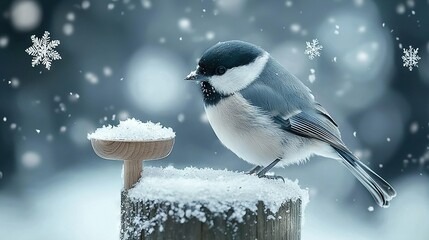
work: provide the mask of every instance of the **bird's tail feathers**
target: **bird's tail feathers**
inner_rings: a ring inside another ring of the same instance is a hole
[[[392,186],[368,167],[364,164],[355,156],[349,151],[344,150],[334,148],[342,158],[342,162],[346,167],[365,187],[371,194],[379,206],[384,207],[388,207],[391,200],[396,196],[396,192]]]

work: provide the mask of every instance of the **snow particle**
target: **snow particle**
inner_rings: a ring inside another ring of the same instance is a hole
[[[52,142],[54,138],[52,134],[48,134],[46,137],[46,139],[48,142]]]
[[[418,62],[421,58],[418,56],[418,52],[419,48],[414,49],[412,46],[408,46],[410,47],[408,49],[404,48],[403,51],[404,55],[402,57],[403,62],[403,66],[406,67],[411,71],[413,70],[413,67],[418,67]]]
[[[314,69],[310,69],[310,74],[308,78],[309,78],[310,83],[313,83],[316,79],[315,70]]]
[[[208,123],[209,122],[207,116],[205,112],[203,112],[200,116],[200,121],[203,123]]]
[[[57,60],[62,59],[60,55],[57,51],[53,50],[60,44],[60,40],[54,40],[50,41],[49,32],[45,31],[44,35],[40,39],[33,35],[32,34],[31,38],[33,45],[24,51],[31,55],[29,56],[33,56],[32,63],[32,67],[40,64],[43,64],[49,71],[53,60]]]
[[[89,83],[94,85],[98,84],[99,81],[97,75],[95,75],[95,74],[91,72],[87,72],[86,74],[85,72],[85,78]]]
[[[363,62],[367,62],[369,57],[367,52],[363,51],[359,51],[356,56],[356,59],[360,62],[365,63]]]
[[[206,39],[209,40],[213,40],[215,36],[215,33],[211,31],[208,31],[206,34]]]
[[[17,128],[17,124],[15,123],[11,123],[10,128],[11,130],[15,130]]]
[[[179,40],[182,41],[184,39],[181,37],[179,37]]]
[[[373,206],[369,206],[368,209],[369,212],[373,212],[374,211],[374,207]]]
[[[414,0],[407,0],[406,3],[409,8],[414,8],[415,4]]]
[[[33,151],[27,151],[22,155],[21,160],[22,165],[27,168],[34,168],[40,165],[41,161],[41,158],[39,154]]]
[[[365,0],[354,0],[355,5],[359,7],[363,5],[364,1]]]
[[[415,11],[413,10],[411,11],[412,15],[415,15]]]
[[[390,143],[391,139],[389,137],[386,139],[388,143],[389,141]]]
[[[363,33],[366,32],[366,27],[364,26],[359,26],[358,31],[359,33]]]
[[[383,164],[379,164],[379,168],[383,168]]]
[[[11,8],[11,21],[14,28],[20,31],[30,31],[36,28],[40,24],[42,17],[42,11],[38,3],[32,0],[25,0],[23,1],[14,1]]]
[[[148,9],[152,7],[152,4],[150,0],[143,0],[141,1],[143,8]]]
[[[38,130],[37,128],[36,131],[39,135],[40,131],[39,128]]]
[[[296,23],[292,23],[290,26],[290,30],[294,33],[298,33],[300,31],[301,27],[300,25]]]
[[[292,1],[288,0],[285,2],[286,7],[292,7],[293,3]]]
[[[410,128],[410,132],[413,134],[417,133],[419,129],[419,124],[417,122],[413,122],[412,124],[411,122]]]
[[[19,79],[15,78],[13,78],[10,80],[10,84],[12,88],[18,88],[20,86],[20,82]]]
[[[338,35],[339,33],[339,27],[340,26],[336,25],[335,26],[334,34]]]
[[[67,127],[65,126],[61,126],[59,131],[62,133],[66,132],[67,131]]]
[[[115,8],[115,4],[114,3],[110,3],[107,5],[107,9],[109,10],[113,10]]]
[[[7,117],[3,117],[3,122],[6,122],[7,121]]]
[[[74,30],[74,26],[70,23],[65,23],[63,26],[63,33],[67,36],[69,36],[73,34]]]
[[[178,121],[181,123],[183,123],[185,120],[185,115],[182,113],[180,113],[177,117]]]
[[[159,39],[159,43],[164,44],[166,41],[165,37],[160,37]]]
[[[9,42],[9,38],[6,36],[0,36],[0,48],[6,48],[8,46]]]
[[[357,134],[355,130],[353,133],[354,138],[355,137],[356,137]]]
[[[59,105],[60,111],[65,112],[67,111],[66,105],[63,103],[59,103]]]
[[[78,93],[74,93],[70,92],[69,99],[70,102],[77,102],[79,100],[80,96]]]
[[[185,32],[190,32],[192,29],[191,25],[191,21],[187,18],[181,18],[180,20],[179,18],[178,25],[179,29]]]
[[[306,50],[303,52],[308,56],[310,60],[314,59],[315,57],[319,57],[320,55],[320,51],[322,50],[323,46],[321,45],[319,45],[319,41],[317,39],[313,39],[311,43],[310,42],[306,42]]]
[[[405,5],[401,3],[402,4],[398,4],[396,8],[396,12],[401,15],[405,13],[406,9]]]
[[[82,9],[86,10],[87,9],[89,8],[91,4],[90,1],[86,0],[82,1],[81,5]]]
[[[103,73],[106,77],[110,77],[112,74],[112,70],[109,66],[105,66],[103,69]]]
[[[68,14],[67,12],[66,19],[69,21],[74,21],[75,19],[75,14],[73,12],[69,12]]]

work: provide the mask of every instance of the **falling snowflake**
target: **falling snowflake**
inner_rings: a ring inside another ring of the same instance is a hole
[[[31,55],[29,56],[33,56],[32,63],[32,67],[40,64],[43,64],[49,71],[51,66],[52,60],[57,60],[61,59],[60,54],[53,49],[60,44],[59,40],[50,41],[49,32],[45,31],[44,35],[40,39],[33,35],[32,34],[31,38],[33,45],[24,51]]]
[[[408,68],[411,72],[413,69],[413,67],[418,67],[418,62],[421,58],[417,55],[418,53],[419,48],[414,49],[412,46],[409,46],[409,49],[404,48],[403,51],[404,55],[402,56],[403,64],[404,67],[408,67]]]
[[[319,57],[320,55],[320,51],[322,50],[323,46],[321,45],[319,45],[319,41],[317,39],[313,39],[311,43],[310,42],[306,42],[306,49],[304,53],[307,55],[308,55],[309,59],[313,60],[316,56]]]

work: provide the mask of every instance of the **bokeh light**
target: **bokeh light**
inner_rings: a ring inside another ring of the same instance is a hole
[[[37,2],[33,0],[17,0],[12,4],[11,11],[11,21],[14,28],[20,31],[29,31],[33,30],[38,27],[42,19],[42,10]]]
[[[143,109],[153,113],[164,114],[169,114],[170,111],[181,108],[184,103],[186,92],[186,85],[183,80],[188,73],[180,58],[173,53],[164,49],[153,47],[146,47],[136,52],[130,61],[127,73],[129,98],[133,104]]]

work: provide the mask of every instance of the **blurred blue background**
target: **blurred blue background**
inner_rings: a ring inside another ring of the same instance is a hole
[[[1,0],[0,8],[0,239],[117,239],[119,232],[119,211],[122,163],[102,160],[94,154],[85,135],[104,124],[117,124],[119,120],[129,117],[159,122],[174,129],[177,135],[175,147],[168,159],[144,163],[148,165],[183,168],[187,166],[208,167],[244,171],[251,167],[221,145],[207,122],[198,86],[181,80],[192,70],[203,51],[219,41],[238,39],[255,43],[268,51],[285,67],[312,89],[315,96],[338,122],[345,142],[362,160],[396,187],[398,194],[388,209],[378,208],[366,191],[347,170],[332,160],[315,157],[305,164],[275,169],[276,173],[300,182],[301,186],[309,189],[311,202],[305,211],[304,240],[321,239],[429,239],[429,228],[424,226],[429,220],[429,152],[428,148],[429,82],[429,0],[378,1],[372,0],[347,0],[301,1],[211,0],[189,1],[145,0],[77,1],[69,0]],[[31,57],[24,52],[31,44],[30,35],[40,37],[49,30],[52,39],[62,41],[56,49],[63,58],[54,62],[49,72],[42,65],[31,68]],[[410,71],[402,65],[402,48],[419,48],[420,66]],[[310,61],[304,53],[305,42],[317,38],[323,47],[319,58]]]

